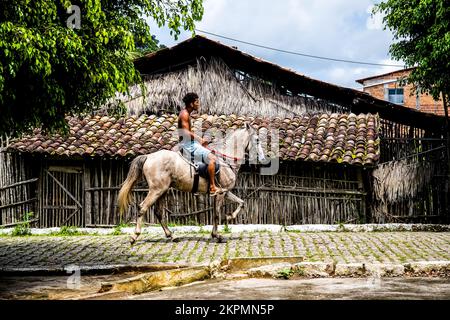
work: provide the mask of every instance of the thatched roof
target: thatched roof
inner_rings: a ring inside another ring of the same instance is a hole
[[[213,59],[220,59],[231,69],[269,81],[279,87],[288,90],[295,95],[305,95],[346,108],[351,108],[347,112],[362,113],[378,113],[381,118],[420,128],[429,128],[436,129],[444,125],[444,117],[420,112],[416,110],[408,108],[375,98],[365,93],[352,89],[339,86],[310,78],[294,71],[250,55],[230,46],[225,45],[202,36],[196,36],[180,43],[170,48],[163,49],[135,60],[135,65],[142,74],[152,77],[182,70],[189,66],[195,66],[199,59],[206,61]],[[180,90],[184,92],[185,86],[178,85]],[[226,95],[227,86],[222,89]]]
[[[145,80],[145,101],[140,86],[134,86],[131,91],[132,97],[123,97],[122,99],[130,115],[140,115],[146,113],[157,113],[163,111],[167,113],[177,113],[182,106],[182,98],[188,92],[195,92],[199,95],[202,107],[201,111],[208,114],[218,114],[229,115],[233,114],[264,117],[291,117],[309,113],[327,112],[331,110],[335,111],[336,107],[326,101],[303,96],[290,96],[281,94],[280,90],[273,86],[265,84],[259,80],[250,78],[241,78],[220,60],[214,59],[206,63],[200,60],[193,66],[189,66],[184,69],[172,72],[149,76]]]
[[[278,154],[274,155],[270,147],[264,147],[266,152],[270,156],[279,156],[281,160],[291,160],[346,163],[346,164],[372,166],[377,164],[380,155],[378,133],[379,119],[377,115],[367,114],[335,114],[304,115],[300,117],[267,119],[268,118],[239,117],[235,115],[226,116],[209,115],[193,116],[193,128],[208,132],[210,136],[214,137],[217,131],[223,132],[228,129],[242,127],[245,121],[249,121],[264,141],[263,133],[272,128],[279,131],[279,147]],[[178,140],[176,133],[177,117],[174,113],[160,116],[146,116],[121,118],[94,116],[81,119],[77,118],[69,118],[70,132],[66,138],[60,135],[45,136],[39,130],[35,130],[34,135],[21,138],[12,142],[6,151],[39,154],[47,156],[84,157],[132,157],[142,154],[147,154],[163,149],[171,149],[177,144]]]

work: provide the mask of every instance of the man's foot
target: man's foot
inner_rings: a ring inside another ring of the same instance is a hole
[[[210,196],[213,196],[227,192],[228,190],[224,188],[216,188],[214,189],[210,189]]]

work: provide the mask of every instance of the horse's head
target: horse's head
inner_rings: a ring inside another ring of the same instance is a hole
[[[255,162],[256,158],[256,156],[260,162],[261,160],[261,162],[265,161],[265,157],[264,153],[258,134],[254,128],[247,122],[245,124],[245,130],[248,134],[246,140],[244,142],[246,146],[245,151],[246,154],[248,154],[248,159],[250,163],[251,163]]]

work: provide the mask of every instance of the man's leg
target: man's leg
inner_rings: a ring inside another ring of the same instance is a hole
[[[208,170],[210,181],[210,193],[214,193],[218,190],[217,189],[215,185],[215,168],[216,156],[211,153],[209,153],[208,156]]]

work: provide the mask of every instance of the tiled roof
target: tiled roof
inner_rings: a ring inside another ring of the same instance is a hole
[[[274,128],[279,130],[279,157],[283,160],[297,160],[346,163],[351,164],[372,166],[378,162],[380,151],[379,147],[378,128],[379,120],[378,115],[366,114],[322,114],[283,119],[266,119],[249,117],[200,115],[202,116],[193,116],[192,126],[196,128],[219,130],[223,132],[227,129],[241,127],[247,119],[251,122],[254,128],[258,129],[260,133],[266,129]],[[177,136],[173,134],[177,125],[177,116],[172,114],[158,116],[153,115],[149,116],[145,115],[138,117],[117,118],[106,116],[94,116],[81,119],[77,118],[69,118],[70,134],[66,137],[59,135],[45,136],[38,130],[34,130],[34,136],[26,136],[13,142],[7,150],[14,152],[25,152],[59,156],[122,157],[151,153],[161,149],[172,149],[178,142]]]

